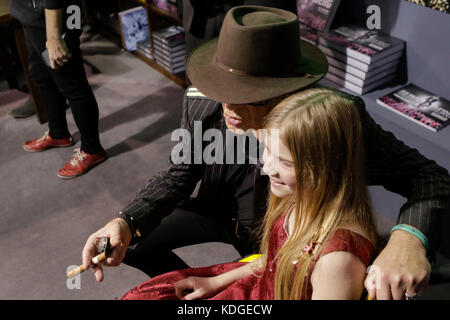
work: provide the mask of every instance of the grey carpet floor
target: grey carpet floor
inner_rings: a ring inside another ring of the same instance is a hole
[[[59,179],[55,174],[71,157],[74,148],[79,147],[79,134],[70,111],[67,112],[69,127],[77,143],[73,148],[53,149],[40,153],[26,153],[22,147],[24,141],[41,136],[47,129],[47,125],[39,125],[35,117],[16,121],[6,113],[26,100],[26,95],[15,91],[5,92],[5,84],[0,84],[0,249],[2,259],[0,266],[0,299],[112,299],[120,297],[128,290],[148,278],[143,272],[124,265],[105,269],[105,280],[101,283],[96,282],[90,270],[68,284],[65,276],[68,266],[81,264],[81,251],[88,236],[114,217],[132,198],[149,177],[166,168],[172,146],[176,143],[170,140],[171,132],[179,127],[184,90],[133,56],[105,40],[98,39],[84,44],[87,62],[98,69],[99,73],[89,72],[89,81],[100,106],[100,117],[99,126],[102,143],[110,158],[84,176],[69,180]],[[219,243],[209,243],[178,249],[174,251],[191,266],[204,266],[236,259],[240,256],[232,246]],[[380,234],[387,234],[404,199],[377,188],[370,188],[371,194],[377,211],[383,212],[376,217]],[[439,298],[449,299],[450,285],[432,285],[423,298]]]

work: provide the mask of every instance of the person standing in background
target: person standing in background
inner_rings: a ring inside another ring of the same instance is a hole
[[[196,47],[219,35],[220,29],[225,16],[229,9],[235,6],[246,5],[254,5],[272,7],[287,10],[297,15],[297,9],[296,0],[183,0],[183,27],[185,30],[186,52],[187,56]]]
[[[28,152],[37,152],[46,150],[53,147],[68,147],[75,144],[69,132],[66,117],[66,100],[68,101],[81,136],[81,147],[75,150],[73,158],[62,168],[57,173],[58,177],[66,179],[75,177],[85,173],[93,167],[106,159],[107,155],[100,142],[98,129],[99,113],[97,102],[87,80],[83,65],[79,38],[82,30],[76,29],[68,29],[65,22],[67,18],[66,13],[67,7],[71,5],[81,6],[81,0],[68,1],[64,0],[26,0],[26,1],[11,1],[11,14],[21,22],[24,28],[27,47],[29,54],[28,59],[31,79],[36,84],[46,109],[49,121],[49,130],[41,137],[24,143],[23,147]],[[43,52],[48,49],[48,63],[43,56]]]

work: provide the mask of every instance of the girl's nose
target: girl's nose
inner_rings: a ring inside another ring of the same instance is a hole
[[[273,165],[272,157],[268,154],[267,150],[266,148],[263,154],[263,170],[267,175],[272,176],[276,174],[277,173],[276,169]]]

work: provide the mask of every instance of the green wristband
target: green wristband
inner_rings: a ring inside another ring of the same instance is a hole
[[[407,232],[417,237],[423,244],[427,251],[428,251],[429,247],[428,239],[426,237],[420,230],[409,225],[404,224],[400,224],[395,226],[394,226],[391,231],[391,233],[396,230],[402,230]]]

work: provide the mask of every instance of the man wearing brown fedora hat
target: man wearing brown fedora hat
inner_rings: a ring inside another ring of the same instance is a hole
[[[215,162],[210,163],[191,161],[175,163],[169,169],[150,179],[146,185],[119,215],[89,237],[83,250],[83,265],[88,269],[100,238],[108,236],[115,250],[105,264],[113,267],[123,262],[140,269],[152,276],[187,266],[171,250],[179,247],[206,242],[224,242],[233,244],[243,256],[255,250],[250,236],[256,221],[264,215],[266,194],[267,176],[261,175],[260,167],[247,160],[244,164]],[[326,74],[328,66],[324,55],[318,48],[300,40],[297,16],[285,10],[255,6],[240,6],[232,9],[227,13],[218,39],[212,40],[194,50],[187,60],[187,73],[194,86],[186,90],[181,125],[193,138],[211,129],[218,129],[224,134],[229,131],[239,134],[261,128],[265,117],[283,96],[311,87]],[[421,231],[428,239],[432,249],[438,244],[433,237],[440,213],[449,209],[450,179],[447,171],[407,146],[376,124],[366,111],[363,100],[357,97],[346,95],[360,112],[365,138],[368,185],[381,185],[408,198],[400,210],[399,223],[405,223]],[[376,297],[383,299],[402,299],[406,293],[410,296],[420,293],[425,288],[430,270],[425,247],[419,239],[404,230],[395,230],[388,243],[374,263],[381,274],[381,285],[376,288]],[[194,141],[189,144],[193,158],[198,151],[202,153],[206,145],[197,146]],[[98,282],[104,278],[101,265],[94,265],[94,273]]]

